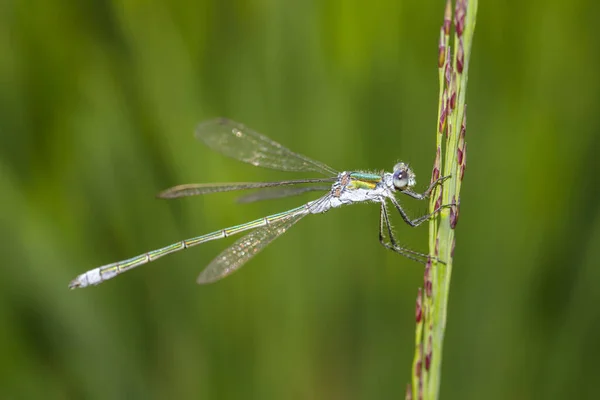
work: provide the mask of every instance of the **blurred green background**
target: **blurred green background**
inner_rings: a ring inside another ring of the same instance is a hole
[[[399,160],[412,163],[421,189],[429,182],[433,159],[437,108],[437,43],[445,2],[390,1],[131,1],[6,1],[0,3],[0,254],[0,397],[4,399],[138,399],[158,398],[247,399],[403,399],[414,353],[414,307],[417,288],[422,285],[422,266],[383,249],[378,242],[378,206],[353,206],[305,219],[237,273],[217,284],[201,287],[194,282],[200,270],[233,240],[217,241],[162,259],[94,288],[68,292],[69,280],[87,270],[183,239],[293,207],[315,196],[243,205],[235,204],[236,193],[167,201],[154,199],[156,192],[179,183],[284,179],[295,175],[255,168],[213,153],[192,137],[197,122],[220,115],[234,118],[295,150],[340,169],[389,169]],[[597,398],[600,316],[600,158],[600,43],[597,32],[600,3],[593,1],[480,2],[468,91],[468,166],[464,183],[443,364],[442,399]],[[394,216],[399,238],[412,248],[426,250],[428,228],[410,229]],[[426,203],[401,199],[413,216],[425,212]]]

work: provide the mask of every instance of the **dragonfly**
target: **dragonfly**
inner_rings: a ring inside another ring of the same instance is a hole
[[[440,212],[447,205],[442,205],[429,214],[413,219],[409,217],[396,198],[396,194],[400,193],[419,200],[428,198],[436,186],[442,184],[449,176],[442,177],[432,182],[422,194],[412,191],[417,179],[409,165],[401,162],[394,165],[392,172],[338,171],[322,163],[295,152],[242,124],[223,118],[203,122],[196,128],[195,137],[213,150],[240,161],[256,166],[291,172],[306,172],[319,173],[325,177],[268,182],[255,182],[192,184],[179,185],[159,193],[158,197],[167,199],[221,192],[255,189],[260,191],[243,197],[241,202],[248,202],[292,196],[312,191],[326,191],[321,197],[296,208],[178,242],[134,257],[95,268],[81,274],[70,282],[69,288],[74,289],[97,285],[144,264],[154,261],[163,256],[214,240],[222,239],[247,231],[251,231],[225,250],[208,264],[198,277],[197,282],[203,284],[215,282],[231,274],[307,215],[324,213],[334,208],[355,203],[373,202],[380,204],[379,241],[384,247],[415,261],[426,263],[429,256],[400,246],[390,224],[388,201],[410,227],[416,227]]]

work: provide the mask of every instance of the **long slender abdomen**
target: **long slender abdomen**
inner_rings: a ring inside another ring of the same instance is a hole
[[[310,203],[300,207],[280,213],[265,217],[243,224],[227,228],[200,236],[193,238],[177,242],[165,247],[148,252],[132,258],[102,266],[88,271],[78,276],[70,282],[69,287],[70,289],[86,287],[92,285],[97,285],[135,267],[151,262],[165,255],[172,253],[206,242],[231,236],[241,232],[262,227],[300,212],[309,212]]]

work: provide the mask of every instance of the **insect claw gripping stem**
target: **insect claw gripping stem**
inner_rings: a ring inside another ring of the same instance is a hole
[[[451,175],[446,175],[448,176],[441,177],[437,179],[433,182],[430,185],[426,190],[426,191],[421,194],[415,192],[409,189],[407,190],[402,191],[402,193],[419,200],[422,200],[428,198],[431,194],[434,188],[441,184],[451,177]]]
[[[392,198],[390,199],[398,211],[405,222],[412,227],[416,227],[428,220],[435,215],[445,208],[453,206],[449,204],[445,205],[442,205],[434,210],[433,212],[420,217],[413,220],[408,216],[396,199]]]
[[[406,248],[400,247],[398,244],[390,224],[389,217],[386,204],[382,201],[381,206],[379,232],[379,241],[384,247],[414,261],[425,264],[430,257],[426,254],[420,253]],[[389,239],[389,243],[386,242],[384,234],[386,229]]]

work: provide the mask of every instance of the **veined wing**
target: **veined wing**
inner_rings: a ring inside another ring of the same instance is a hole
[[[318,191],[325,191],[330,190],[331,186],[312,186],[308,187],[282,187],[268,188],[242,196],[237,199],[237,203],[248,203],[265,200],[277,199],[287,197],[295,196],[309,192]]]
[[[251,182],[229,183],[188,184],[180,185],[164,190],[156,196],[162,198],[174,198],[198,195],[202,195],[212,193],[242,190],[276,187],[315,183],[333,182],[337,179],[333,177],[331,178],[324,178],[304,179],[270,182]],[[324,190],[328,190],[327,186]]]
[[[316,200],[307,204],[305,208],[298,209],[294,212],[290,211],[281,214],[277,216],[265,217],[270,222],[266,225],[253,231],[240,239],[221,253],[202,271],[197,280],[198,284],[205,284],[214,282],[223,278],[233,273],[277,238],[283,234],[292,226],[302,218],[310,213],[312,208],[317,208],[325,202],[329,201],[331,195],[327,194]]]
[[[195,136],[209,147],[214,150],[232,158],[257,166],[286,171],[299,171],[317,172],[327,176],[337,175],[337,171],[322,163],[311,159],[301,154],[295,153],[278,143],[257,132],[250,129],[241,124],[224,118],[202,122],[196,129]]]
[[[253,257],[286,231],[303,217],[309,214],[308,210],[296,213],[261,228],[256,229],[240,239],[221,253],[202,271],[197,280],[198,284],[208,284],[224,278],[237,270]]]

